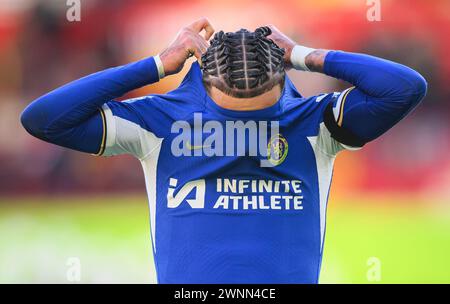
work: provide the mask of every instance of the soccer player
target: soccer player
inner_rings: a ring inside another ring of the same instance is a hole
[[[24,111],[21,117],[22,124],[30,134],[48,142],[79,151],[107,156],[132,153],[141,163],[144,171],[149,204],[152,245],[158,281],[163,283],[318,283],[324,240],[326,207],[335,156],[342,150],[356,150],[383,134],[414,109],[425,95],[427,83],[419,73],[403,65],[367,55],[309,48],[296,44],[273,26],[259,28],[254,32],[243,30],[228,33],[220,32],[207,44],[215,31],[207,19],[203,18],[181,30],[173,42],[158,55],[126,65],[101,71],[65,85],[35,100]],[[318,72],[347,81],[354,86],[341,92],[303,98],[284,72],[290,67],[309,72]],[[179,72],[190,55],[197,58],[179,87],[167,94],[144,96],[123,102],[113,100],[129,91],[158,81],[164,77]]]

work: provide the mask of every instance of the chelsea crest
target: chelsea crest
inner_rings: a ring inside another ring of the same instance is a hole
[[[285,159],[288,153],[288,143],[286,139],[280,134],[275,134],[277,135],[272,136],[269,141],[268,144],[268,148],[267,155],[269,162],[275,166],[276,166],[282,163]]]

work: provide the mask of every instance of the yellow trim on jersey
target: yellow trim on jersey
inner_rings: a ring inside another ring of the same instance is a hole
[[[356,87],[351,87],[345,92],[341,102],[339,116],[337,122],[338,126],[342,126],[343,119],[344,105],[347,97],[350,91],[354,89]]]
[[[104,153],[106,140],[106,119],[103,109],[101,109],[99,110],[102,120],[102,137],[101,144],[99,150],[99,152],[94,156],[100,156]]]

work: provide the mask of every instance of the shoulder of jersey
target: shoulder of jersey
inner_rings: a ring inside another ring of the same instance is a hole
[[[195,94],[191,91],[185,92],[180,88],[179,88],[164,94],[154,94],[140,97],[128,100],[125,102],[134,103],[139,103],[139,107],[144,113],[148,111],[150,115],[150,112],[158,112],[175,120],[181,119],[190,113],[202,111],[204,108],[204,98],[197,94]]]
[[[322,94],[309,97],[290,97],[285,100],[283,104],[283,112],[286,114],[307,115],[311,114],[315,112],[322,112],[326,106],[333,98],[336,93],[327,94],[326,92]]]
[[[194,112],[200,112],[204,110],[205,106],[205,94],[207,93],[202,90],[202,76],[199,64],[194,62],[178,87],[164,94],[158,94],[146,96],[147,98],[147,102],[153,106],[147,108],[153,108],[164,114],[174,120],[179,120]]]

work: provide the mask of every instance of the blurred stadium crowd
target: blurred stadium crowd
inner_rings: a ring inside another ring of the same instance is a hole
[[[429,91],[422,105],[411,115],[385,136],[368,145],[360,152],[345,152],[338,158],[333,189],[337,194],[403,192],[419,195],[435,195],[450,197],[450,61],[448,54],[450,26],[450,1],[382,0],[381,22],[369,22],[366,17],[366,0],[337,1],[262,1],[252,0],[210,1],[206,0],[184,1],[180,0],[154,1],[137,0],[119,1],[82,0],[81,22],[70,22],[66,19],[67,1],[1,0],[0,8],[0,196],[31,194],[102,193],[112,191],[144,192],[143,177],[139,163],[128,156],[106,159],[69,151],[40,141],[28,135],[20,126],[19,117],[24,107],[35,98],[65,83],[93,72],[155,54],[170,42],[180,27],[202,15],[208,16],[218,30],[236,30],[242,27],[251,29],[271,22],[306,46],[368,53],[403,63],[420,71],[429,82]],[[343,90],[348,84],[317,74],[289,72],[302,95],[307,95]],[[158,83],[131,93],[123,98],[147,94],[165,92],[178,85],[187,67],[180,75],[169,77]]]

